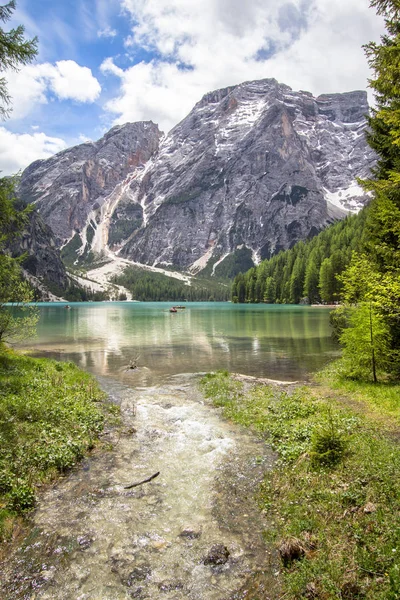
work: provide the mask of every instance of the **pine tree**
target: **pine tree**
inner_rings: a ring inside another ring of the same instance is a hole
[[[18,261],[7,254],[5,248],[7,242],[19,235],[27,221],[30,211],[30,207],[21,211],[16,209],[16,199],[14,193],[14,183],[12,179],[0,178],[0,185],[0,345],[5,341],[28,336],[32,334],[37,320],[35,311],[25,305],[33,300],[33,294],[27,283],[22,280]],[[8,303],[17,304],[25,316],[17,317],[9,310]]]
[[[231,299],[233,303],[237,303],[238,301],[238,276],[236,275],[232,284],[231,291]]]
[[[303,255],[299,254],[296,259],[293,265],[293,270],[290,279],[290,303],[299,303],[303,293],[305,272],[305,260]]]
[[[375,195],[367,221],[367,249],[380,271],[400,267],[400,89],[399,85],[400,69],[399,57],[400,53],[400,6],[398,0],[372,0],[371,4],[385,20],[386,34],[382,36],[379,44],[372,42],[364,46],[368,61],[375,75],[370,81],[370,87],[374,90],[376,105],[369,120],[370,131],[368,141],[371,147],[377,152],[379,159],[373,178],[363,182],[365,188],[373,191]]]
[[[24,27],[20,25],[15,28],[7,32],[2,28],[0,28],[0,72],[11,70],[17,71],[22,66],[28,64],[33,60],[37,53],[37,45],[38,41],[36,37],[31,40],[24,39]],[[11,98],[8,93],[7,86],[7,81],[5,77],[0,77],[0,117],[4,118],[8,116],[11,110],[10,106]],[[5,23],[11,18],[12,14],[16,7],[16,0],[10,0],[7,4],[0,6],[0,21]]]
[[[391,356],[391,361],[386,361],[388,371],[400,376],[400,85],[400,6],[398,0],[372,0],[371,4],[384,19],[387,33],[382,37],[379,44],[372,42],[365,46],[366,55],[374,73],[370,83],[375,93],[376,105],[369,120],[370,130],[368,141],[379,157],[377,166],[373,173],[374,177],[362,183],[367,190],[373,191],[374,197],[367,217],[365,231],[365,255],[359,258],[355,256],[352,263],[343,276],[345,295],[348,299],[353,293],[353,302],[359,302],[359,317],[357,324],[350,322],[358,331],[361,349],[363,339],[368,337],[368,321],[362,313],[365,301],[369,301],[370,311],[381,320],[380,324],[385,330],[385,346],[387,354]],[[349,356],[357,354],[353,346]],[[361,335],[362,323],[365,335]],[[342,342],[348,343],[346,335]],[[351,329],[348,336],[352,335]]]
[[[369,256],[355,253],[351,263],[341,278],[343,283],[343,298],[346,306],[350,308],[349,328],[344,330],[341,340],[345,347],[344,352],[345,362],[348,374],[354,376],[357,370],[359,375],[368,374],[368,367],[374,381],[376,381],[376,371],[385,367],[388,373],[398,374],[400,369],[400,348],[395,336],[400,318],[400,277],[394,272],[381,273],[373,267]],[[360,342],[357,350],[357,338]]]
[[[332,266],[332,260],[329,258],[325,258],[321,265],[320,271],[319,284],[320,295],[322,300],[327,303],[332,303],[334,299],[335,285],[335,273]]]
[[[244,303],[246,298],[246,287],[244,275],[240,272],[237,277],[238,277],[237,282],[237,292],[238,302],[240,303]]]
[[[247,281],[246,289],[247,293],[246,294],[246,301],[253,304],[256,300],[256,285],[257,277],[256,268],[254,267],[247,272],[246,277],[246,283]]]
[[[304,288],[303,292],[304,296],[308,297],[310,304],[313,304],[318,302],[320,298],[318,283],[319,285],[319,271],[316,263],[313,257],[311,255],[308,261],[306,269],[305,278]]]
[[[264,296],[264,302],[269,303],[275,303],[276,299],[276,282],[274,278],[272,277],[268,277],[266,281],[265,291]]]
[[[390,335],[389,328],[383,317],[374,307],[372,302],[363,302],[350,311],[349,327],[345,328],[340,337],[340,342],[344,345],[343,354],[343,363],[349,376],[367,379],[371,377],[374,382],[378,382],[378,375],[386,373],[390,368]]]
[[[29,209],[19,210],[16,203],[14,182],[7,178],[0,178],[0,343],[9,338],[17,338],[21,333],[25,336],[32,332],[36,322],[36,316],[29,307],[23,306],[32,299],[32,294],[27,283],[22,281],[18,261],[10,257],[5,251],[6,243],[21,232],[28,218]],[[25,65],[32,61],[37,52],[37,39],[24,40],[24,29],[22,25],[7,32],[0,28],[0,73],[9,70],[18,70],[20,66]],[[0,77],[0,117],[5,118],[9,113],[11,99],[7,90],[7,81],[5,77]],[[16,5],[15,0],[12,0],[5,5],[0,5],[0,21],[7,22],[11,17]],[[20,318],[14,316],[5,305],[10,302],[22,303],[23,309],[28,311],[28,315]]]

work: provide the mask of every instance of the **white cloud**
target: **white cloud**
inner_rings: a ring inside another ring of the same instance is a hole
[[[26,167],[35,160],[47,158],[60,151],[66,148],[66,143],[62,139],[48,136],[42,132],[36,132],[32,134],[20,134],[12,133],[4,127],[0,127],[0,166],[1,176],[13,174]]]
[[[97,35],[98,37],[102,37],[107,38],[107,37],[112,38],[117,36],[117,32],[116,29],[112,29],[111,27],[107,26],[107,27],[101,30],[98,30]]]
[[[47,77],[51,90],[61,99],[71,99],[82,103],[93,102],[99,97],[101,90],[99,82],[92,74],[91,70],[87,67],[78,65],[75,61],[69,60],[57,61],[55,67],[51,65],[47,65]]]
[[[269,60],[269,66],[272,74],[296,88],[309,89],[316,94],[336,92],[367,88],[367,79],[371,76],[362,45],[373,39],[377,40],[383,31],[383,22],[362,0],[336,0],[334,12],[332,8],[332,3],[327,0],[318,0],[317,9],[314,13],[308,29],[292,46]]]
[[[16,119],[23,118],[32,111],[36,104],[47,104],[46,90],[47,92],[47,84],[45,80],[39,76],[35,66],[26,66],[17,73],[13,72],[7,73],[8,89],[12,99],[11,107],[12,107],[11,119]]]
[[[79,0],[77,8],[79,17],[78,20],[81,37],[87,41],[93,41],[97,38],[101,37],[108,38],[113,38],[118,34],[117,30],[111,26],[121,9],[120,4],[120,0]]]
[[[139,63],[127,71],[121,71],[109,60],[103,63],[102,70],[113,74],[121,79],[121,95],[107,103],[107,109],[120,115],[118,122],[141,120],[152,120],[162,126],[166,132],[181,119],[201,96],[204,89],[193,75],[180,71],[176,65],[166,63],[154,64]]]
[[[15,119],[24,118],[33,108],[37,104],[46,104],[48,100],[48,93],[52,92],[61,100],[69,99],[79,102],[94,102],[100,94],[101,88],[99,83],[89,68],[82,66],[71,60],[64,60],[56,62],[54,66],[49,63],[44,63],[26,66],[16,73],[12,72],[7,74],[8,88],[12,98],[13,113],[10,118]]]
[[[284,3],[273,0],[203,0],[199,2],[184,0],[121,0],[123,7],[132,18],[132,30],[125,42],[127,50],[135,55],[143,48],[157,53],[158,58],[148,62],[142,62],[124,70],[108,58],[102,65],[103,72],[116,76],[122,81],[118,96],[109,101],[106,108],[116,115],[116,122],[151,119],[167,130],[185,116],[192,106],[207,91],[248,80],[272,77],[297,89],[306,89],[315,94],[367,88],[368,66],[361,45],[372,39],[377,39],[383,30],[382,22],[364,0],[337,0],[334,4],[329,0],[292,0]]]
[[[95,0],[95,5],[96,21],[99,28],[104,30],[109,28],[109,23],[112,18],[114,14],[119,13],[120,9],[120,5],[119,0]],[[93,0],[90,0],[90,6],[93,16]]]
[[[93,140],[88,136],[84,134],[80,133],[78,136],[78,142],[80,143],[84,143],[93,142]]]

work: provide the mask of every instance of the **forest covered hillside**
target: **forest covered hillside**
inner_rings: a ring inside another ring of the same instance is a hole
[[[278,254],[243,273],[238,274],[234,280],[232,288],[232,298],[233,302],[300,303],[333,303],[339,300],[342,284],[338,277],[349,265],[354,251],[361,251],[368,208],[364,208],[359,214],[350,216],[328,227],[311,240],[298,242],[294,247]]]

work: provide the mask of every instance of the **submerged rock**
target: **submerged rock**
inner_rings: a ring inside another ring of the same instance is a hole
[[[127,578],[126,583],[129,587],[135,583],[139,581],[143,581],[151,575],[151,567],[147,565],[144,565],[133,568]]]
[[[212,546],[204,560],[204,565],[222,565],[226,563],[229,559],[230,553],[226,546],[222,544],[216,544]]]
[[[175,581],[171,580],[173,581],[165,581],[158,584],[158,587],[160,591],[164,592],[168,592],[176,590],[181,590],[185,587],[181,581]]]
[[[185,528],[179,535],[180,538],[194,539],[198,539],[201,535],[201,531],[200,530],[196,531],[196,530],[189,528]]]
[[[85,550],[89,548],[92,544],[94,540],[91,537],[87,536],[79,536],[77,539],[77,541],[81,550]]]

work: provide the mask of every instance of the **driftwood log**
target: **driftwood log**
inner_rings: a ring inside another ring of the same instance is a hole
[[[129,365],[127,366],[125,370],[127,371],[131,370],[135,370],[137,367],[137,363],[140,357],[140,355],[137,355],[137,356],[129,361]]]
[[[137,482],[127,486],[124,486],[124,489],[130,489],[138,486],[151,481],[157,477],[160,473],[161,472],[156,472],[156,473],[149,477],[139,482]]]

